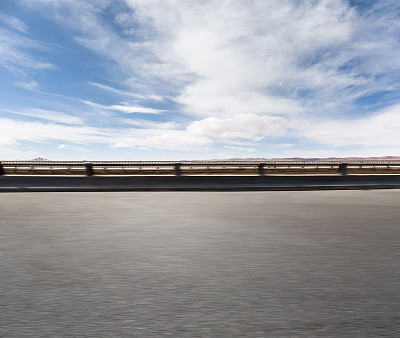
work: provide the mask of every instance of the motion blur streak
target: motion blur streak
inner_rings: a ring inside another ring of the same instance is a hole
[[[399,265],[397,256],[400,221],[400,190],[374,191],[262,192],[145,192],[93,193],[7,193],[0,195],[0,222],[3,239],[1,248],[3,260],[2,267],[3,308],[1,316],[4,337],[165,337],[394,337],[399,331],[398,273]]]

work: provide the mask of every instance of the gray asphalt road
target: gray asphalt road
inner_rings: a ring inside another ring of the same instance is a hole
[[[381,337],[397,337],[399,332],[399,266],[400,190],[381,190],[375,191],[260,192],[141,192],[95,193],[16,193],[0,194],[1,255],[2,310],[1,314],[2,336],[7,337]]]

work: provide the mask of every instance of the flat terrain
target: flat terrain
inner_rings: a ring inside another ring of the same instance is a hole
[[[3,337],[380,337],[396,337],[400,329],[400,307],[398,291],[399,269],[400,190],[371,191],[226,192],[102,192],[0,193],[1,277],[2,294],[0,321]]]

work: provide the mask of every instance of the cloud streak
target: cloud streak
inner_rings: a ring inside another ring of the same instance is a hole
[[[45,109],[31,108],[25,108],[18,111],[8,110],[4,110],[6,111],[15,114],[31,117],[37,118],[39,119],[51,121],[59,123],[77,125],[83,125],[84,123],[80,117],[74,116],[60,112],[44,110]]]
[[[54,65],[48,62],[43,62],[32,56],[29,50],[45,50],[46,48],[43,44],[25,37],[18,33],[12,32],[8,30],[0,29],[0,65],[12,71],[18,72],[22,73],[23,69],[34,69],[38,70],[45,69],[54,69]]]
[[[3,22],[11,28],[23,33],[25,33],[28,31],[28,27],[20,20],[15,17],[6,15],[6,14],[0,12],[0,22]]]
[[[128,114],[138,113],[139,114],[159,114],[163,112],[163,110],[156,109],[137,106],[121,105],[103,105],[89,101],[85,100],[82,100],[82,102],[92,107],[104,110],[108,110],[117,111]]]
[[[88,82],[88,84],[119,95],[125,97],[130,97],[143,100],[148,100],[161,101],[163,98],[161,96],[153,95],[147,95],[147,96],[134,93],[127,91],[117,89],[100,83],[92,82]]]

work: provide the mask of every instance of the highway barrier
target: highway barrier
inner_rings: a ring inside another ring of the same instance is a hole
[[[400,161],[349,161],[345,162],[323,161],[275,161],[267,162],[245,161],[140,161],[45,161],[0,161],[0,175],[50,175],[67,176],[71,175],[92,176],[124,175],[129,176],[162,175],[185,176],[208,175],[256,175],[260,176],[269,175],[323,175],[380,174],[400,174]]]

